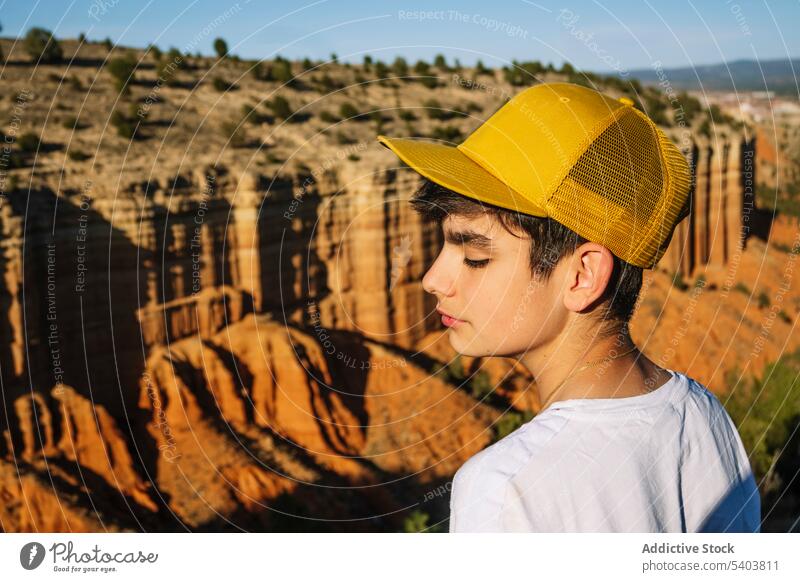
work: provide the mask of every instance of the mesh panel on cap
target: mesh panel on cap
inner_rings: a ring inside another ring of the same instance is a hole
[[[663,253],[660,245],[669,238],[682,203],[672,213],[666,192],[671,179],[669,172],[670,160],[663,158],[661,151],[664,147],[659,130],[645,117],[632,108],[626,107],[583,153],[550,198],[548,208],[550,216],[587,239],[604,245],[616,255],[631,264],[647,267]]]

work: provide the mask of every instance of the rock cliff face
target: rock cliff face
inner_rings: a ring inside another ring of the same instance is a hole
[[[687,277],[694,277],[701,273],[711,282],[722,283],[731,270],[736,268],[747,240],[754,236],[767,240],[771,221],[765,212],[756,207],[756,138],[748,139],[743,133],[733,133],[711,140],[700,135],[686,154],[693,170],[694,180],[691,196],[692,210],[688,218],[679,225],[674,234],[669,249],[659,264],[660,268]]]

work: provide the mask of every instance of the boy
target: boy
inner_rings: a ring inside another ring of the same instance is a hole
[[[677,371],[661,368],[636,349],[627,330],[642,284],[642,269],[653,268],[666,250],[676,226],[689,213],[691,174],[683,154],[628,98],[615,99],[588,88],[566,83],[539,84],[516,95],[458,146],[379,135],[378,139],[427,180],[411,202],[415,209],[442,226],[446,243],[423,280],[424,291],[434,294],[452,346],[462,355],[515,357],[531,371],[542,410],[533,420],[468,460],[455,474],[451,495],[450,532],[760,532],[760,498],[739,433],[717,398],[698,382]]]

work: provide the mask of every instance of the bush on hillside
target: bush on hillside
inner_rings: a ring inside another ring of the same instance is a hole
[[[40,63],[57,63],[61,61],[63,57],[63,52],[61,46],[49,30],[43,28],[35,27],[28,31],[23,41],[23,48],[28,53],[31,58]]]

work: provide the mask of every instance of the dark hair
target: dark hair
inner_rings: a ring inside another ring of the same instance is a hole
[[[426,179],[412,198],[411,205],[425,220],[441,224],[448,215],[472,217],[487,214],[497,219],[508,232],[515,236],[521,231],[530,236],[531,241],[529,261],[532,275],[537,281],[547,282],[561,259],[572,254],[576,248],[588,240],[551,218],[536,217],[477,201],[457,193]],[[621,323],[626,327],[634,311],[642,285],[642,268],[629,264],[612,253],[614,264],[609,283],[600,301],[603,306],[602,319],[611,323],[600,335],[609,336],[617,332],[617,324]]]

